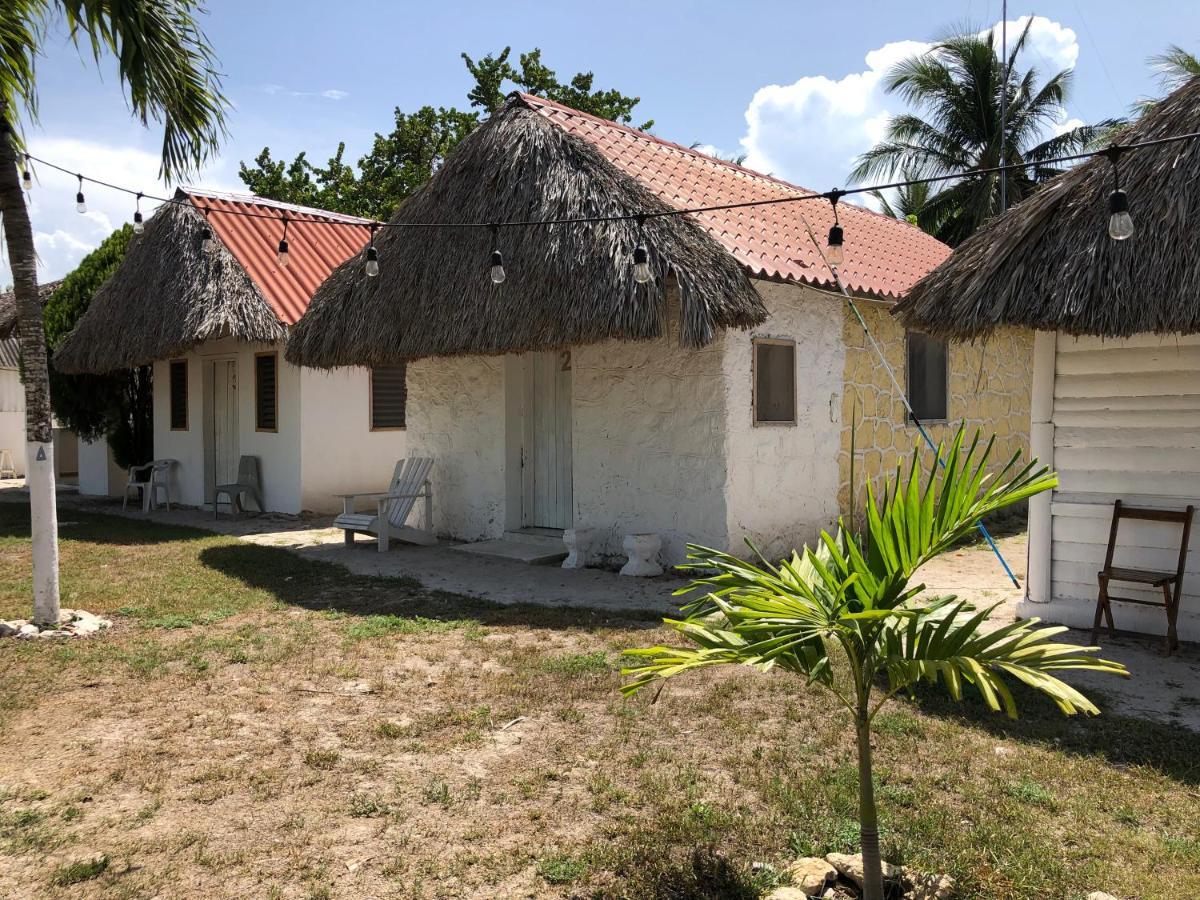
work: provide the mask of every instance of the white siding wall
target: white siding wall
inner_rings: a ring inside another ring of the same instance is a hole
[[[0,368],[0,449],[7,449],[11,451],[14,466],[19,476],[23,476],[25,469],[25,414],[24,391],[17,368]]]
[[[743,538],[749,536],[767,557],[779,556],[816,540],[821,529],[833,526],[838,516],[839,454],[841,444],[845,354],[842,299],[801,286],[756,282],[770,314],[768,321],[748,332],[728,332],[725,342],[726,437],[728,518],[728,546],[735,552],[745,552]],[[795,425],[754,425],[752,414],[752,340],[757,337],[795,340],[797,421]]]
[[[409,454],[433,457],[434,525],[436,533],[468,540],[478,540],[502,536],[505,526],[505,426],[504,357],[455,357],[417,360],[408,366],[407,439]]]
[[[1103,562],[1114,499],[1130,505],[1176,508],[1200,504],[1200,336],[1158,338],[1146,334],[1118,341],[1057,336],[1053,421],[1054,461],[1061,483],[1051,502],[1052,535],[1051,592],[1056,608],[1041,615],[1073,625],[1090,627],[1097,590],[1096,574]],[[1116,564],[1174,571],[1180,539],[1178,526],[1125,521],[1118,536]],[[1200,529],[1194,529],[1180,617],[1181,638],[1200,641]],[[1114,610],[1118,626],[1161,634],[1165,623],[1162,611],[1120,604]],[[1114,592],[1126,596],[1151,597],[1145,592],[1121,584]]]
[[[408,454],[405,430],[370,431],[370,371],[358,366],[328,371],[306,368],[299,369],[301,408],[300,448],[302,464],[302,505],[304,509],[319,512],[341,512],[342,503],[337,494],[359,491],[381,491],[386,489],[397,461]]]

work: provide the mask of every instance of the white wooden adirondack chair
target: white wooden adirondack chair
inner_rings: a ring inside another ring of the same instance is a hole
[[[397,462],[389,489],[385,492],[343,494],[344,512],[334,520],[334,527],[344,529],[346,546],[352,546],[356,531],[377,535],[379,552],[387,552],[390,538],[423,545],[433,545],[437,543],[432,530],[432,488],[429,476],[434,460],[430,458],[410,457]],[[424,498],[424,529],[418,529],[405,524],[418,498]],[[376,511],[372,514],[356,512],[357,498],[376,498]]]

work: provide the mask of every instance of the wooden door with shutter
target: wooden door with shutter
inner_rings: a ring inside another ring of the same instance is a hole
[[[571,351],[528,353],[523,360],[524,400],[522,463],[522,527],[563,529],[572,527],[572,482]]]
[[[217,484],[229,484],[237,481],[239,452],[238,384],[236,359],[211,360],[208,382],[211,387],[211,422],[208,430],[210,443],[206,449],[208,458],[206,467],[211,479],[206,487],[206,499],[211,501],[212,489]]]

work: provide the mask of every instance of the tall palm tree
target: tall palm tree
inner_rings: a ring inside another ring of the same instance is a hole
[[[972,170],[1001,165],[1001,96],[1007,92],[1004,164],[1034,164],[1007,174],[1007,196],[1010,203],[1019,201],[1064,168],[1047,160],[1082,150],[1113,123],[1077,127],[1045,140],[1042,136],[1062,120],[1071,85],[1072,69],[1063,69],[1039,85],[1039,75],[1034,67],[1020,73],[1014,64],[1028,37],[1030,22],[1015,41],[1007,56],[1008,79],[1005,86],[1004,63],[995,49],[995,32],[957,34],[941,41],[926,52],[898,63],[885,77],[885,89],[904,98],[915,111],[892,117],[885,140],[861,156],[851,177],[861,180],[906,170],[919,176],[957,176],[935,190],[925,205],[925,215],[936,224],[934,235],[954,246],[960,242],[1000,209],[999,175],[971,175]]]
[[[872,190],[870,194],[878,204],[881,212],[889,217],[909,222],[922,228],[931,234],[936,233],[937,223],[931,220],[927,206],[932,195],[931,184],[918,182],[904,185],[896,189],[894,194],[890,197],[881,190]],[[902,180],[911,182],[920,176],[908,169],[901,169],[900,176]]]
[[[913,691],[920,682],[942,683],[955,699],[962,699],[964,685],[971,685],[991,709],[1017,716],[1016,701],[1006,680],[1019,681],[1050,698],[1064,714],[1099,713],[1092,702],[1057,676],[1077,669],[1128,675],[1122,664],[1094,657],[1098,649],[1051,641],[1064,627],[1037,628],[1037,618],[988,628],[987,621],[995,606],[980,610],[953,597],[927,598],[913,577],[924,564],[955,546],[983,517],[1057,485],[1057,478],[1035,462],[1018,469],[1018,454],[992,475],[989,459],[995,438],[981,448],[978,436],[966,447],[961,426],[951,446],[936,450],[944,469],[917,447],[907,474],[898,468],[882,498],[875,498],[868,483],[866,538],[822,532],[815,548],[807,548],[776,564],[760,559],[757,565],[718,551],[690,545],[690,567],[702,573],[684,593],[697,589],[706,595],[686,608],[686,618],[665,620],[667,625],[693,646],[657,646],[626,651],[624,694],[631,694],[654,682],[716,665],[739,665],[765,672],[783,672],[830,692],[854,726],[858,761],[860,836],[864,857],[864,900],[883,900],[884,892],[872,764],[871,730],[874,717],[896,693]]]
[[[0,203],[14,286],[26,405],[27,481],[30,490],[33,545],[33,620],[39,624],[56,624],[59,615],[58,558],[51,414],[42,309],[39,303],[33,233],[21,185],[21,121],[36,122],[38,103],[35,63],[50,28],[62,19],[74,44],[89,50],[97,67],[105,56],[113,57],[133,114],[146,126],[151,119],[163,125],[161,175],[170,182],[197,168],[215,151],[225,133],[224,112],[226,105],[213,51],[196,20],[198,0],[4,0],[0,5]]]
[[[1162,53],[1149,57],[1148,62],[1155,71],[1162,88],[1168,93],[1173,92],[1192,78],[1200,74],[1200,58],[1179,46],[1172,44]],[[1158,99],[1146,98],[1133,103],[1133,112],[1138,115],[1143,115],[1157,105]]]

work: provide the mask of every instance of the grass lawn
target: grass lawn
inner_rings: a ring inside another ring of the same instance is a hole
[[[786,676],[715,670],[672,684],[657,700],[618,696],[620,649],[668,639],[656,622],[528,607],[497,608],[400,580],[360,579],[332,565],[198,531],[62,509],[62,602],[112,616],[116,627],[101,637],[73,642],[7,641],[0,645],[0,897],[506,897],[754,898],[773,883],[772,869],[795,855],[855,849],[853,735],[845,715]],[[888,858],[954,875],[970,898],[1081,898],[1093,888],[1143,900],[1200,896],[1200,739],[1184,730],[1116,717],[1063,721],[1048,703],[1022,693],[1026,717],[1016,723],[932,694],[880,715],[876,760]],[[29,604],[28,515],[24,505],[0,502],[0,618],[23,615]]]

